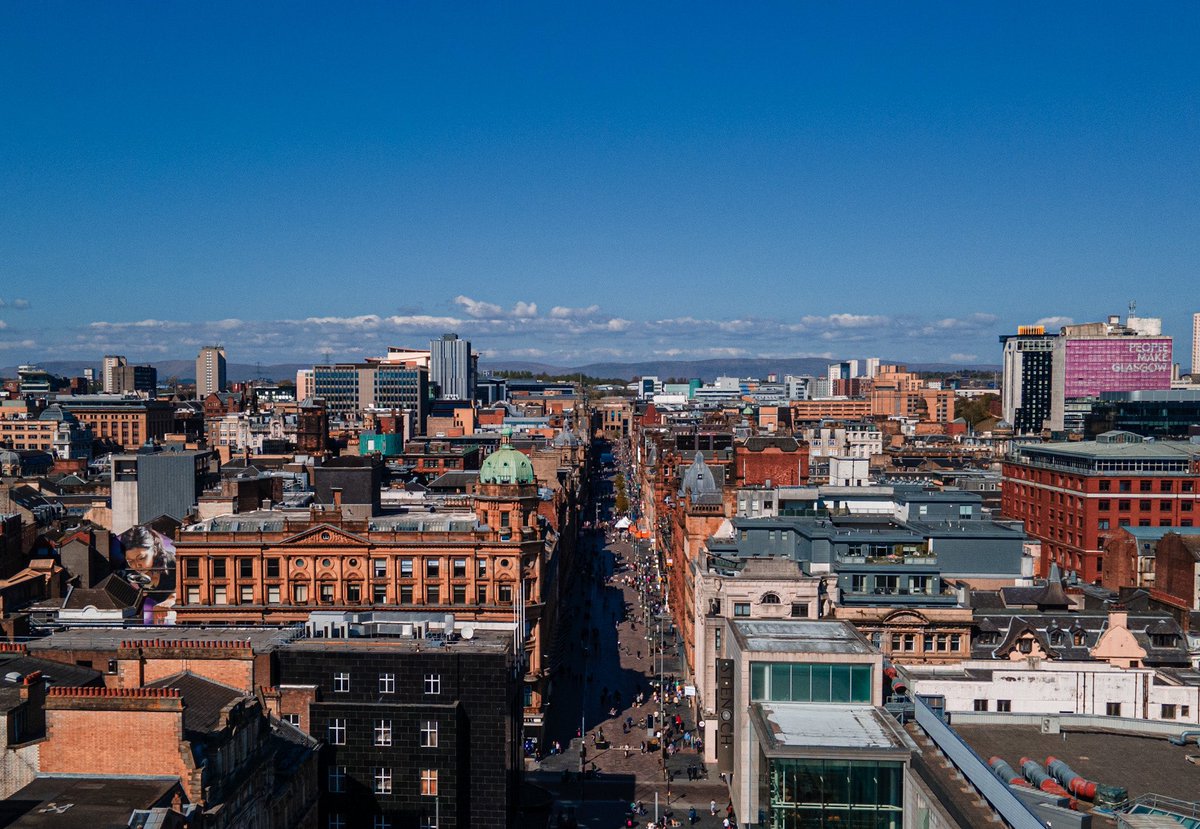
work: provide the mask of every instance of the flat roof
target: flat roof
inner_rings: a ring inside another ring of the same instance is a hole
[[[513,633],[504,631],[485,631],[476,629],[471,640],[459,638],[450,643],[433,644],[432,640],[398,636],[331,638],[308,638],[295,640],[287,645],[287,650],[310,651],[364,652],[395,651],[407,653],[422,653],[447,654],[467,652],[480,653],[506,653],[512,650]]]
[[[789,619],[785,620],[768,620],[730,621],[731,626],[743,651],[775,653],[812,653],[871,654],[875,651],[866,639],[848,622],[829,620],[820,621],[812,620]]]
[[[911,751],[893,717],[872,706],[789,703],[756,703],[754,707],[771,739],[770,749],[836,749],[840,751]]]
[[[39,776],[5,800],[0,801],[0,825],[14,829],[103,829],[128,826],[132,812],[136,809],[149,809],[164,801],[179,786],[177,778]]]
[[[954,723],[953,728],[985,761],[992,756],[1000,756],[1019,771],[1021,757],[1029,757],[1045,767],[1047,756],[1051,755],[1067,763],[1076,773],[1089,780],[1104,784],[1125,787],[1131,799],[1147,793],[1154,793],[1190,802],[1200,797],[1200,768],[1188,762],[1185,756],[1198,753],[1194,742],[1185,748],[1173,745],[1163,736],[1145,736],[1107,732],[1064,731],[1060,734],[1042,734],[1039,726],[1019,724],[970,724]]]
[[[170,627],[137,626],[122,628],[103,627],[89,628],[81,627],[57,631],[44,638],[30,640],[26,644],[32,654],[39,650],[116,650],[122,642],[130,640],[152,640],[166,644],[179,641],[223,642],[243,642],[249,644],[255,653],[266,653],[286,644],[297,636],[297,629],[289,627],[196,627],[184,626]]]

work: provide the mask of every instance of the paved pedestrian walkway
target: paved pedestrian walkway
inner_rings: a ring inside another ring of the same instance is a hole
[[[729,799],[728,789],[713,772],[710,779],[702,756],[684,737],[696,734],[696,724],[681,684],[677,703],[675,689],[686,677],[673,628],[664,611],[657,566],[649,551],[609,532],[593,531],[584,538],[583,568],[575,576],[555,643],[562,657],[560,673],[551,689],[540,761],[529,761],[527,779],[556,795],[556,815],[569,813],[580,826],[624,827],[629,805],[641,801],[647,813],[634,818],[642,828],[655,818],[654,803],[657,796],[660,817],[667,812],[687,826],[689,809],[696,808],[699,826],[721,826]],[[601,502],[595,516],[602,521],[610,521],[611,481],[603,478],[592,485]],[[667,732],[673,750],[668,758],[652,746],[665,735],[660,714],[671,722]],[[654,697],[660,676],[666,677],[667,696],[661,705]],[[715,802],[718,815],[709,814]],[[551,753],[556,743],[562,752]]]

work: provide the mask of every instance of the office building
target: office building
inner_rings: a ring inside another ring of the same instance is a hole
[[[1119,316],[1110,316],[1107,322],[1064,326],[1053,344],[1051,375],[1051,410],[1048,427],[1053,431],[1082,431],[1086,407],[1071,406],[1072,402],[1098,397],[1102,392],[1164,390],[1170,389],[1172,373],[1172,339],[1161,335],[1161,321],[1149,318],[1140,318],[1130,315],[1122,325]]]
[[[470,342],[459,338],[456,334],[446,334],[442,338],[430,341],[430,380],[437,386],[439,398],[468,400],[473,399],[475,390],[477,369],[477,355],[473,355]]]
[[[135,450],[148,441],[160,440],[174,428],[175,409],[167,401],[145,400],[102,394],[63,396],[56,399],[57,404],[74,415],[80,423],[90,427],[95,439],[112,441],[127,450]]]
[[[102,392],[108,394],[119,393],[118,384],[119,380],[117,374],[118,370],[127,365],[126,357],[118,355],[107,355],[103,357],[102,370]]]
[[[1051,413],[1051,399],[1052,357],[1057,335],[1045,333],[1045,326],[1019,326],[1017,335],[1001,335],[1000,340],[1003,346],[1003,368],[1002,409],[1003,419],[1012,425],[1016,435],[1040,433]]]
[[[213,393],[227,391],[226,364],[226,357],[224,349],[219,345],[201,348],[196,363],[196,399],[203,399]]]
[[[1104,569],[1103,550],[1106,539],[1120,527],[1192,527],[1198,511],[1197,501],[1200,484],[1200,443],[1169,441],[1149,441],[1128,432],[1111,432],[1100,436],[1093,442],[1066,442],[1020,445],[1003,464],[1002,516],[1023,521],[1027,534],[1041,542],[1041,558],[1037,566],[1038,575],[1047,576],[1051,563],[1089,583],[1099,580]]]
[[[410,363],[391,363],[380,360],[369,360],[363,363],[344,363],[314,366],[312,374],[312,397],[320,399],[331,416],[357,418],[368,409],[386,409],[409,410],[415,415],[419,428],[423,429],[428,410],[430,394],[428,369],[418,364]]]
[[[1193,318],[1192,351],[1191,371],[1193,375],[1200,376],[1200,313],[1194,313]]]

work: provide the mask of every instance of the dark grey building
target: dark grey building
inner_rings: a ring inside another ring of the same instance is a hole
[[[312,468],[315,503],[327,505],[340,504],[358,517],[366,517],[379,514],[381,510],[381,495],[384,467],[382,458],[375,456],[347,456],[330,459],[320,466]]]
[[[208,450],[183,450],[167,449],[112,456],[111,481],[112,529],[117,535],[136,524],[143,524],[165,515],[181,521],[197,506],[199,495],[206,489],[219,483],[220,463],[216,453]]]
[[[319,771],[322,794],[319,826],[462,829],[505,829],[515,824],[522,765],[522,715],[519,672],[509,634],[478,631],[472,640],[446,641],[404,638],[301,639],[276,651],[282,716],[325,742]]]

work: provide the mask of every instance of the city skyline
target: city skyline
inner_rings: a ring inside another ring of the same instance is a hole
[[[78,358],[108,352],[177,357],[217,339],[251,360],[317,359],[325,350],[346,355],[460,331],[491,356],[559,363],[612,359],[887,354],[901,360],[996,363],[996,336],[1045,318],[1103,319],[1134,300],[1184,347],[1192,314],[1174,296],[1191,281],[1197,259],[1195,78],[1200,60],[1192,46],[1200,11],[1190,4],[961,7],[763,5],[734,15],[721,9],[476,9],[363,5],[336,15],[311,6],[95,7],[67,3],[65,15],[35,5],[5,8],[0,38],[1,103],[11,126],[0,146],[0,196],[9,207],[0,229],[0,362]]]

